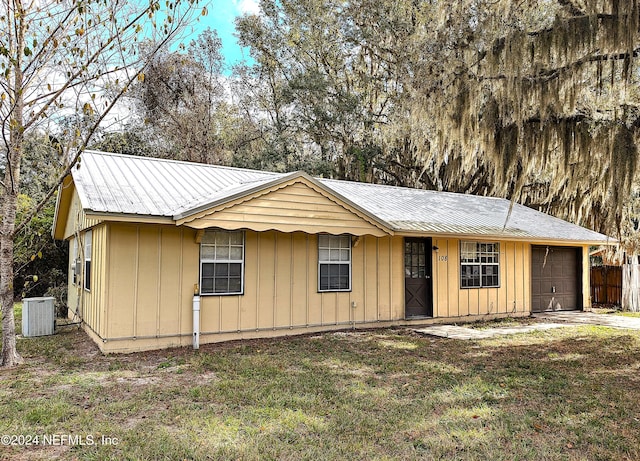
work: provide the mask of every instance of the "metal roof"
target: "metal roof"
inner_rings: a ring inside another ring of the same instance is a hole
[[[390,224],[396,231],[415,232],[430,234],[452,234],[475,235],[533,240],[556,240],[598,242],[612,241],[607,236],[576,225],[516,203],[512,204],[506,199],[463,194],[334,180],[320,179],[319,181],[349,200],[355,202],[370,213]]]
[[[266,182],[283,176],[282,174],[161,159],[125,155],[94,151],[85,151],[81,156],[80,168],[74,168],[72,175],[84,209],[99,213],[112,213],[170,217],[195,207],[217,196],[222,196],[251,188],[257,182]]]
[[[91,212],[166,217],[176,220],[204,210],[211,205],[247,195],[296,176],[296,174],[284,174],[144,157],[139,157],[93,151],[87,151],[82,154],[80,167],[73,170],[72,175],[84,209]],[[609,237],[515,203],[509,216],[511,202],[505,199],[335,180],[309,178],[322,188],[380,221],[393,231],[431,235],[441,234],[490,237],[537,241],[547,240],[592,243],[612,241]]]

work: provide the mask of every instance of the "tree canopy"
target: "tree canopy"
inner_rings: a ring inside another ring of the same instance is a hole
[[[337,162],[337,175],[355,179],[412,183],[424,187],[504,196],[536,206],[610,232],[620,227],[636,169],[638,126],[638,53],[640,49],[638,1],[497,1],[468,0],[457,2],[382,1],[354,0],[346,3],[321,0],[262,2],[262,15],[242,17],[238,22],[239,36],[257,62],[253,72],[270,96],[272,112],[279,111],[277,119]]]
[[[640,51],[639,9],[637,0],[463,0],[455,3],[438,0],[262,0],[259,14],[241,16],[235,24],[240,43],[249,49],[254,63],[236,66],[231,77],[211,78],[222,71],[214,35],[204,36],[183,51],[157,56],[150,78],[142,83],[141,98],[144,115],[159,137],[171,140],[175,155],[196,160],[276,170],[305,169],[312,174],[460,192],[503,196],[622,238],[628,250],[635,247],[637,150],[639,121],[638,58]]]

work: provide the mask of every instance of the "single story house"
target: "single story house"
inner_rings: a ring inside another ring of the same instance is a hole
[[[423,324],[508,316],[525,316],[537,311],[590,308],[589,246],[612,243],[609,237],[503,199],[316,178],[301,172],[286,174],[88,151],[58,191],[53,237],[70,241],[68,315],[77,316],[103,352],[127,352],[245,338],[268,337],[359,327]]]

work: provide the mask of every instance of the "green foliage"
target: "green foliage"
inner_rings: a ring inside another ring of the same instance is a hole
[[[66,304],[66,295],[61,292],[66,288],[68,248],[68,243],[54,241],[51,232],[55,210],[55,197],[51,197],[43,208],[14,239],[14,298],[41,296],[47,294],[56,293],[56,304],[59,309],[62,302]],[[34,133],[25,137],[24,151],[21,168],[21,193],[18,197],[18,205],[15,222],[19,223],[28,215],[54,184],[57,176],[64,163],[60,144],[56,138],[42,133]]]
[[[146,132],[143,126],[128,125],[116,132],[107,132],[102,134],[89,146],[93,149],[129,155],[144,156],[158,156],[156,149],[153,148],[153,144]]]
[[[54,241],[51,232],[55,208],[55,201],[51,200],[47,206],[32,220],[25,230],[16,236],[14,251],[14,294],[16,298],[42,296],[54,289],[67,286],[68,242]],[[36,199],[23,194],[19,196],[18,220],[33,207]],[[63,295],[59,293],[57,297],[59,302]]]

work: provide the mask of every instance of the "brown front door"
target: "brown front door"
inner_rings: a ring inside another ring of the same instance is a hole
[[[532,295],[532,312],[539,312],[561,310],[573,310],[582,308],[581,302],[582,298],[581,285],[581,254],[580,249],[576,248],[545,246],[533,246],[532,251],[532,273],[531,277],[532,285],[531,289]]]
[[[407,238],[405,242],[405,318],[428,317],[433,316],[432,258],[432,242],[430,238],[419,239]]]

